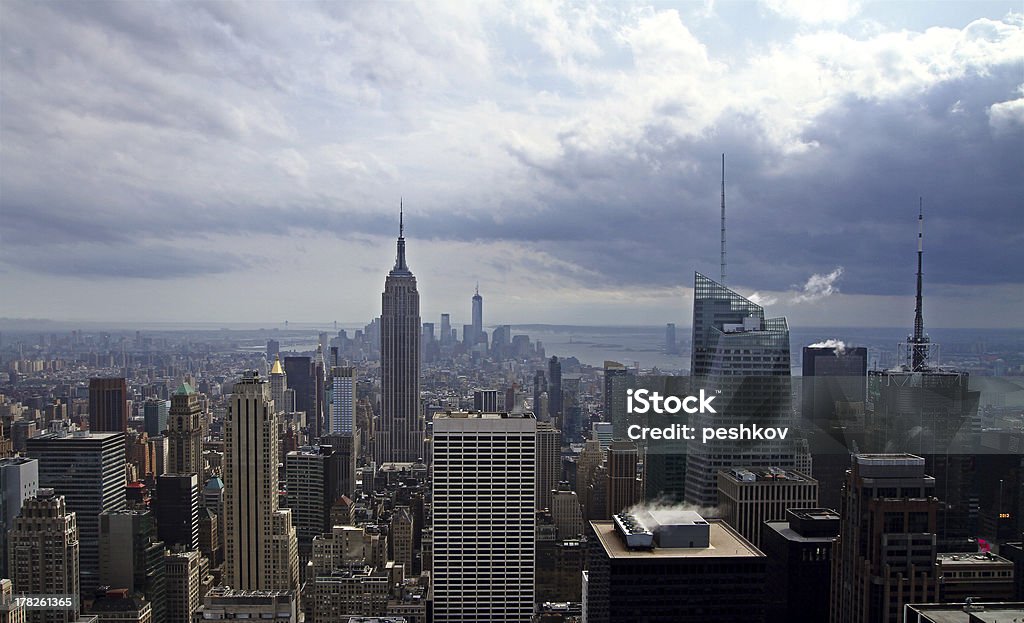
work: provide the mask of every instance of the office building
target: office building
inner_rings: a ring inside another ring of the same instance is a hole
[[[8,564],[14,592],[30,595],[76,595],[80,594],[79,573],[79,543],[76,513],[67,508],[63,496],[58,495],[51,489],[38,489],[37,495],[24,501],[21,514],[14,522],[8,536]],[[32,623],[69,623],[78,620],[79,602],[76,598],[68,610],[27,610],[25,619]]]
[[[300,563],[308,561],[311,553],[313,538],[330,529],[329,517],[332,504],[343,495],[353,493],[344,487],[351,487],[352,470],[351,453],[343,452],[340,447],[336,452],[334,447],[325,445],[300,448],[287,454],[285,460],[285,482],[287,507],[291,510],[293,523],[298,541]]]
[[[163,621],[165,602],[164,543],[159,541],[155,519],[148,510],[122,510],[113,512],[104,512],[99,516],[100,532],[99,548],[100,558],[100,584],[114,589],[126,589],[129,594],[141,593],[151,605],[153,619]]]
[[[612,438],[617,439],[626,439],[628,423],[627,400],[626,390],[632,387],[635,376],[632,371],[620,363],[613,361],[604,361],[603,407],[603,420],[612,424]]]
[[[168,548],[179,546],[189,549],[199,548],[199,526],[200,492],[198,474],[190,474],[165,474],[157,478],[157,494],[154,508],[159,529],[159,538]]]
[[[288,388],[294,391],[294,411],[305,413],[307,425],[312,432],[312,424],[316,418],[317,410],[316,381],[313,359],[308,356],[287,356],[284,360],[284,369],[287,380]],[[275,409],[279,412],[283,410],[275,405]]]
[[[88,614],[95,618],[96,623],[152,623],[156,620],[152,603],[138,595],[132,594],[125,588],[107,590],[104,594],[95,596],[92,602],[88,604]]]
[[[382,301],[381,330],[381,409],[380,426],[375,435],[374,459],[378,465],[388,463],[411,463],[425,459],[424,444],[424,423],[420,413],[420,326],[419,297],[415,277],[406,263],[404,228],[400,220],[400,233],[397,244],[397,255],[395,265],[386,278]],[[450,338],[445,332],[451,330],[442,316],[442,343],[447,343]]]
[[[450,319],[450,314],[446,313],[442,313],[440,319],[440,340],[442,345],[450,345],[452,341],[452,331]]]
[[[90,430],[94,432],[126,432],[128,428],[129,411],[128,406],[128,390],[126,378],[91,378],[89,385],[89,406]]]
[[[271,339],[267,341],[266,354],[267,361],[272,361],[279,357],[280,349],[280,342],[275,339]]]
[[[287,374],[282,364],[279,356],[275,355],[269,376],[271,397],[274,402],[275,408],[278,412],[289,413],[297,411],[295,403],[295,391],[289,388]]]
[[[203,567],[202,555],[196,550],[168,551],[163,559],[165,580],[165,617],[167,623],[191,623],[191,615],[201,604],[201,595]]]
[[[9,578],[0,579],[0,620],[3,623],[26,623],[26,608],[24,604],[14,600],[14,594],[13,583]]]
[[[1024,620],[1024,602],[985,602],[973,599],[970,604],[965,603],[951,604],[937,603],[919,604],[910,604],[906,606],[904,615],[903,623],[1014,623]]]
[[[617,440],[612,442],[607,450],[606,466],[607,470],[607,481],[605,517],[610,518],[614,515],[624,511],[640,502],[642,498],[643,485],[639,472],[640,457],[638,445],[634,441]]]
[[[548,368],[548,420],[552,422],[565,433],[565,427],[562,421],[562,379],[561,364],[556,356],[552,356],[549,361]]]
[[[690,421],[697,429],[739,426],[752,423],[765,428],[793,429],[790,393],[790,352],[789,329],[785,318],[766,319],[762,308],[723,286],[696,272],[695,277],[693,347],[691,357],[694,382],[708,393],[716,394],[715,413],[697,413]],[[779,437],[769,440],[711,440],[705,443],[699,437],[689,441],[686,448],[685,497],[687,502],[707,507],[716,506],[718,496],[717,471],[734,467],[777,467],[788,469],[795,467],[795,450],[791,435],[785,439]]]
[[[648,623],[707,623],[763,620],[765,608],[765,556],[725,523],[718,520],[707,521],[694,511],[638,509],[634,514],[615,515],[612,520],[589,522],[595,538],[590,539],[588,569],[583,574],[583,620],[589,623],[610,623],[622,621],[644,621]]]
[[[583,519],[580,501],[576,492],[572,490],[567,482],[559,482],[556,489],[552,493],[551,514],[557,530],[558,538],[563,540],[577,538],[583,534]]]
[[[481,412],[486,412],[491,413],[503,411],[505,407],[504,402],[504,397],[499,395],[499,391],[495,389],[478,389],[474,391],[474,410]]]
[[[170,401],[156,398],[149,398],[143,403],[144,425],[145,431],[150,438],[162,435],[163,431],[166,429],[170,406]]]
[[[48,433],[27,440],[28,455],[39,460],[39,486],[53,489],[58,496],[63,496],[68,511],[76,513],[79,547],[80,588],[83,593],[90,594],[99,586],[99,515],[104,512],[114,512],[126,509],[126,475],[125,434],[121,432],[76,432],[72,433]]]
[[[7,540],[7,534],[13,525],[21,510],[23,503],[28,499],[36,496],[39,486],[38,460],[22,457],[9,457],[0,459],[0,558],[0,577],[10,577],[7,564],[8,551]]]
[[[807,509],[817,507],[819,486],[816,480],[795,470],[784,470],[777,468],[733,468],[720,471],[718,475],[719,507],[722,517],[747,540],[760,547],[762,524],[767,521],[783,521],[789,509]]]
[[[391,559],[397,564],[403,565],[405,574],[412,575],[414,552],[414,522],[409,506],[397,506],[393,512],[389,528],[388,543],[392,550]]]
[[[168,448],[166,462],[167,472],[173,474],[183,474],[196,473],[201,480],[204,476],[203,443],[204,430],[203,409],[199,395],[189,383],[183,382],[172,395],[166,434]]]
[[[355,369],[349,366],[333,366],[331,370],[331,374],[328,386],[330,393],[328,411],[327,434],[352,434],[354,430],[354,420],[356,385]]]
[[[224,584],[243,591],[266,590],[297,591],[299,582],[297,540],[290,509],[279,509],[278,456],[278,417],[274,409],[267,384],[255,371],[249,371],[235,384],[229,402],[225,432],[224,478],[225,548]]]
[[[786,623],[801,620],[826,622],[829,616],[831,583],[830,579],[833,545],[839,534],[840,518],[836,512],[828,509],[815,509],[786,510],[786,519],[782,521],[766,521],[761,526],[760,549],[767,557],[767,623]]]
[[[534,606],[536,421],[532,413],[449,413],[435,414],[432,443],[433,487],[433,561],[434,621],[438,623],[530,622]]]
[[[964,603],[968,598],[984,602],[1002,602],[1015,600],[1014,563],[991,552],[982,553],[938,553],[936,559],[938,568],[937,575],[941,578],[939,600],[948,603]]]
[[[903,607],[909,603],[927,603],[937,601],[939,594],[936,558],[936,515],[939,501],[934,497],[935,479],[925,474],[924,458],[907,454],[855,454],[842,493],[841,528],[833,556],[830,622],[835,623],[895,623],[902,620]]]
[[[478,342],[483,334],[483,304],[482,297],[479,292],[479,283],[472,298],[472,330],[468,339],[464,334],[464,339],[470,347]]]
[[[679,354],[678,342],[676,332],[676,327],[675,323],[667,323],[665,331],[665,339],[664,352],[669,355],[675,355]]]
[[[806,436],[813,461],[813,474],[820,484],[820,503],[823,507],[838,508],[840,502],[839,495],[849,464],[849,451],[855,448],[865,448],[865,417],[868,355],[866,347],[849,347],[841,342],[831,341],[804,347],[802,351],[801,402],[801,428]]]
[[[557,486],[561,479],[561,432],[549,422],[537,422],[537,433],[536,502],[538,510],[551,508],[552,492]]]

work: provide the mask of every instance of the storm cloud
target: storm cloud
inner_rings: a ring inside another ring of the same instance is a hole
[[[351,320],[373,309],[374,292],[362,292],[389,268],[367,249],[394,239],[399,198],[404,196],[412,266],[418,242],[433,250],[472,249],[480,280],[508,284],[502,296],[529,299],[531,283],[575,290],[580,300],[626,291],[667,291],[687,285],[694,269],[717,275],[721,153],[725,152],[730,286],[773,300],[812,303],[831,294],[881,296],[906,294],[912,287],[919,196],[925,201],[927,283],[954,296],[959,287],[992,286],[993,292],[1024,284],[1024,72],[1024,16],[999,5],[983,5],[974,16],[945,16],[957,25],[909,26],[886,22],[883,7],[838,4],[809,14],[792,3],[773,0],[749,12],[762,28],[743,31],[737,12],[755,5],[670,8],[615,3],[585,7],[545,3],[432,4],[4,3],[0,8],[0,284],[14,292],[27,280],[89,278],[99,297],[118,280],[219,279],[242,272],[318,288],[295,278],[326,261],[303,241],[333,238],[346,276],[370,303],[352,308]],[[442,297],[469,276],[455,271],[426,274]],[[338,296],[310,309],[316,318],[333,317],[351,298]],[[7,300],[8,316],[39,309]],[[509,277],[515,269],[545,278]]]

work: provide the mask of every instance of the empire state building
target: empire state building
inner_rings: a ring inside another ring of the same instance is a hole
[[[397,255],[394,267],[387,276],[382,297],[381,334],[381,415],[380,426],[375,436],[374,458],[378,465],[393,462],[413,462],[425,460],[424,447],[424,424],[420,414],[420,340],[421,322],[416,278],[408,268],[405,251],[404,224],[400,214],[400,234],[397,241]]]

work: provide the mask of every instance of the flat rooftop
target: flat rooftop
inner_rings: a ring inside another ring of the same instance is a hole
[[[929,621],[933,623],[1008,623],[1012,621],[1024,621],[1024,602],[1004,602],[1002,603],[975,604],[975,609],[969,613],[964,611],[964,604],[922,604],[909,606],[917,613],[921,613],[921,621]]]
[[[937,553],[937,561],[940,561],[945,568],[947,566],[989,564],[1010,565],[1014,564],[1007,559],[991,553]]]
[[[745,468],[736,468],[724,470],[720,470],[720,474],[734,482],[745,483],[817,483],[814,479],[794,470],[788,470],[776,467],[749,467]]]
[[[708,521],[710,530],[710,546],[706,548],[663,548],[657,547],[652,550],[633,550],[627,549],[622,539],[616,532],[612,521],[590,521],[599,542],[611,559],[651,559],[739,557],[760,558],[765,555],[722,521],[713,519]]]

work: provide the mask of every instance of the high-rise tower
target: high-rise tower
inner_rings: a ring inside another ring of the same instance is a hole
[[[90,430],[97,432],[123,432],[128,430],[128,391],[126,378],[91,378],[89,386],[89,404]]]
[[[290,509],[279,509],[278,448],[278,419],[267,384],[256,372],[249,371],[235,384],[229,404],[225,435],[224,477],[225,483],[225,535],[226,555],[224,582],[233,588],[244,590],[299,590],[297,540]]]
[[[203,408],[196,392],[188,382],[181,384],[172,396],[167,426],[168,449],[167,458],[167,472],[173,474],[185,474],[196,473],[201,480],[204,475],[202,448],[203,436]]]
[[[765,318],[763,309],[735,292],[696,272],[694,293],[693,346],[691,355],[693,380],[701,387],[718,394],[717,413],[696,414],[690,422],[700,428],[737,426],[753,422],[766,427],[790,428],[792,424],[790,393],[790,344],[788,323],[785,318]],[[747,441],[713,440],[707,443],[689,441],[687,450],[685,481],[685,499],[694,504],[713,506],[718,502],[717,471],[737,466],[793,468],[795,458],[792,442],[777,439],[772,441]]]
[[[482,297],[479,292],[479,285],[478,283],[474,295],[472,298],[472,339],[469,344],[469,347],[476,343],[483,332],[482,316],[483,314],[483,302]]]
[[[381,330],[381,424],[375,438],[374,458],[378,464],[393,462],[413,462],[424,459],[424,424],[419,412],[420,378],[420,330],[421,322],[416,279],[406,262],[403,216],[400,212],[400,234],[397,241],[397,253],[395,265],[386,278],[382,301]]]

